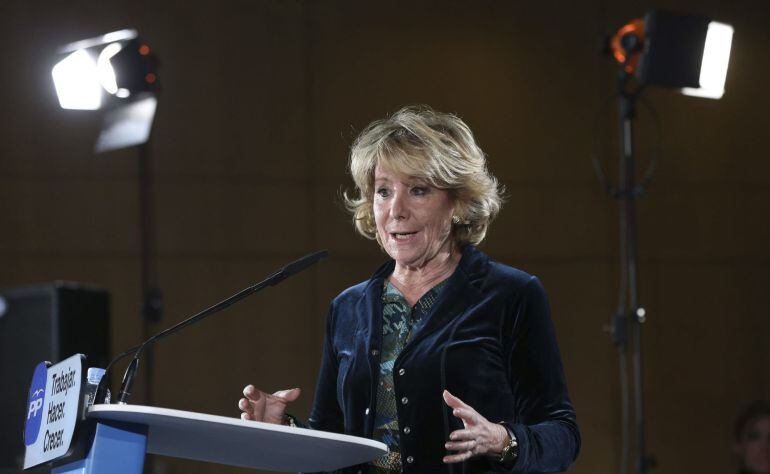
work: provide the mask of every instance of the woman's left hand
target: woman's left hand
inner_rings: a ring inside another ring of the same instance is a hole
[[[454,431],[450,434],[450,441],[445,444],[447,450],[457,452],[443,457],[443,462],[448,463],[461,462],[478,455],[500,455],[503,449],[510,441],[506,428],[502,425],[490,422],[471,407],[445,389],[442,396],[449,407],[453,408],[453,415],[461,419],[465,428]]]

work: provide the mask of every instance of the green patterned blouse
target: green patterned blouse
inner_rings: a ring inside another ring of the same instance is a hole
[[[403,348],[422,324],[425,317],[445,284],[445,279],[422,296],[414,306],[410,307],[407,301],[397,288],[388,281],[385,285],[382,300],[383,309],[382,344],[379,381],[376,400],[375,423],[373,438],[388,445],[389,453],[371,462],[379,473],[401,472],[401,458],[399,450],[399,431],[393,385],[393,366]]]

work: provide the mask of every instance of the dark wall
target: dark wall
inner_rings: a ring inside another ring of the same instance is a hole
[[[159,330],[265,276],[283,263],[315,249],[328,248],[333,256],[313,269],[157,346],[153,404],[235,417],[242,387],[249,382],[269,390],[299,386],[305,391],[293,411],[306,417],[311,403],[326,308],[334,294],[369,275],[384,257],[373,242],[357,237],[340,203],[340,190],[352,186],[345,169],[349,142],[368,123],[413,102],[461,115],[474,130],[494,172],[507,187],[508,200],[482,248],[495,258],[540,276],[547,289],[584,441],[575,473],[612,472],[619,462],[620,395],[616,352],[605,329],[617,300],[618,208],[600,189],[590,164],[596,119],[605,163],[614,177],[617,142],[613,108],[600,105],[613,91],[614,66],[599,54],[601,36],[655,5],[705,13],[732,24],[736,29],[726,95],[720,102],[684,97],[668,91],[649,91],[647,97],[663,121],[663,154],[648,192],[639,203],[641,301],[648,311],[644,345],[649,447],[659,460],[658,473],[731,472],[730,425],[737,410],[753,399],[770,397],[768,335],[770,331],[770,166],[764,141],[770,125],[766,78],[770,71],[768,7],[756,1],[582,2],[481,2],[151,1],[51,2],[20,0],[0,3],[0,40],[4,46],[0,88],[0,288],[60,279],[95,283],[112,291],[112,348],[126,348],[140,340],[137,183],[135,149],[95,156],[91,150],[100,122],[94,114],[59,110],[49,76],[57,45],[128,26],[138,28],[160,57],[162,90],[154,132],[158,272],[167,305]],[[641,109],[638,136],[642,167],[656,138],[649,111]],[[162,472],[233,472],[215,465],[161,459]]]

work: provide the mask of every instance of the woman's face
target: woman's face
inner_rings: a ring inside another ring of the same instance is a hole
[[[743,434],[740,442],[736,447],[736,451],[741,458],[745,469],[752,474],[770,474],[770,417],[765,416],[757,419],[749,423]]]
[[[375,170],[373,206],[376,226],[380,241],[386,252],[400,265],[410,267],[422,267],[442,250],[447,251],[452,247],[451,226],[454,204],[448,192],[431,186],[422,179],[405,178],[378,166]]]

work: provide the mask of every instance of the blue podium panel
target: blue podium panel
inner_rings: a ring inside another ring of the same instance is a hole
[[[92,443],[86,458],[67,464],[52,468],[52,474],[97,474],[101,473],[122,474],[142,474],[143,467],[147,445],[147,426],[109,421],[110,422],[97,422]]]

